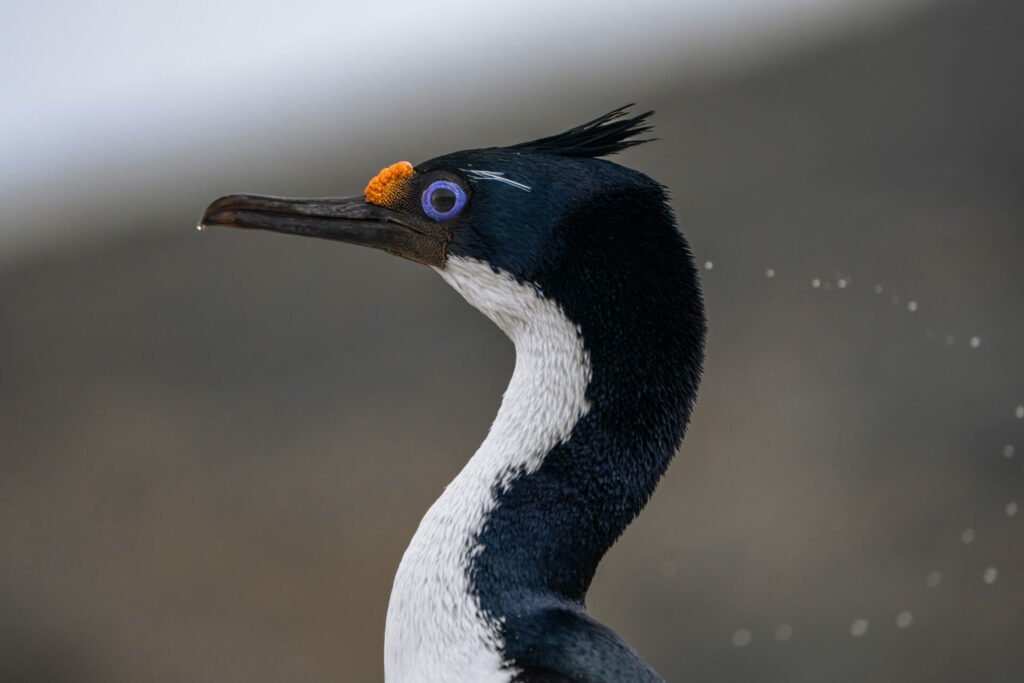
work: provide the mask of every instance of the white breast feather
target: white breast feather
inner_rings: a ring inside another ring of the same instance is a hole
[[[553,301],[543,298],[534,287],[523,284],[477,260],[451,257],[439,273],[448,283],[499,326],[515,342],[516,365],[498,413],[484,442],[423,518],[399,566],[390,599],[385,636],[385,676],[387,683],[504,683],[516,673],[501,660],[499,625],[489,622],[469,588],[468,571],[470,559],[482,549],[474,541],[494,503],[494,485],[506,486],[517,473],[536,471],[551,448],[568,437],[577,421],[590,409],[584,393],[591,377],[590,363],[578,329]]]

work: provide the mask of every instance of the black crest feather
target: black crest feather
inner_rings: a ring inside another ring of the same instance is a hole
[[[647,125],[647,119],[655,112],[649,111],[627,118],[627,110],[635,104],[627,104],[597,118],[558,134],[514,145],[510,148],[522,151],[545,153],[563,156],[590,157],[594,158],[613,154],[634,146],[650,141],[650,139],[630,139],[653,130],[651,125]]]

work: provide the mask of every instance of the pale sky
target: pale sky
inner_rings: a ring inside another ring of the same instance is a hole
[[[465,97],[472,85],[522,87],[583,74],[627,75],[658,67],[669,54],[698,64],[726,60],[761,43],[773,43],[853,22],[877,9],[910,4],[921,0],[643,0],[558,3],[550,0],[417,2],[402,0],[357,3],[317,0],[272,3],[261,0],[189,0],[160,4],[131,0],[7,2],[0,23],[0,199],[8,209],[42,185],[69,183],[81,175],[128,168],[138,159],[180,154],[183,145],[200,147],[208,140],[268,130],[289,110],[330,105],[354,131],[371,123],[384,107],[428,102],[437,112]],[[366,100],[337,98],[339,88],[371,94],[372,108]],[[0,244],[17,232],[19,226],[1,221]]]

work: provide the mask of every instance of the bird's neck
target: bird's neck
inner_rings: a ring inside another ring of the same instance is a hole
[[[591,407],[585,394],[591,378],[590,363],[576,324],[568,320],[558,306],[534,290],[479,262],[452,259],[441,275],[508,333],[516,347],[515,369],[492,427],[478,450],[425,515],[405,553],[396,576],[389,605],[385,641],[385,667],[387,680],[452,681],[456,671],[462,681],[508,681],[509,675],[504,663],[502,636],[496,622],[487,615],[474,580],[474,560],[485,550],[480,541],[505,491],[517,481],[538,471],[553,448],[569,439],[575,426]],[[518,553],[526,548],[510,537],[508,549]]]
[[[452,259],[444,276],[464,297],[502,327],[516,345],[517,369],[488,440],[474,460],[497,448],[517,449],[517,456],[493,478],[484,522],[472,539],[471,586],[485,613],[513,629],[511,615],[530,611],[530,601],[566,600],[581,605],[600,560],[647,502],[681,442],[690,417],[702,369],[705,329],[704,309],[696,269],[686,241],[678,231],[659,187],[628,193],[605,193],[561,217],[557,231],[562,251],[555,268],[538,266],[531,286],[480,263]],[[565,401],[563,387],[585,385],[580,400]],[[543,307],[544,317],[520,310]],[[525,303],[508,306],[512,295]]]
[[[616,288],[557,298],[473,259],[451,258],[441,276],[507,333],[516,346],[516,366],[497,415],[483,444],[424,517],[399,567],[389,607],[386,640],[388,677],[402,681],[402,673],[423,680],[445,679],[445,671],[471,671],[471,680],[509,680],[503,664],[515,658],[511,631],[516,616],[560,601],[581,605],[599,560],[646,503],[683,437],[695,393],[702,359],[703,311],[685,245],[672,243],[667,248],[681,248],[681,262],[648,278],[617,280]],[[668,286],[670,293],[646,290]]]
[[[601,558],[647,502],[684,436],[701,369],[704,327],[699,292],[686,286],[695,280],[684,262],[685,277],[673,293],[646,291],[647,283],[635,282],[557,299],[566,303],[558,305],[538,291],[535,299],[552,310],[516,328],[498,321],[516,344],[516,369],[492,430],[474,460],[488,458],[491,494],[483,524],[472,540],[472,588],[486,612],[500,619],[535,600],[541,603],[554,599],[582,603]],[[672,288],[674,282],[653,275],[653,281]]]

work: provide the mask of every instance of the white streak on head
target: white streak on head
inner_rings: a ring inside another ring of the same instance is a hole
[[[470,181],[487,180],[491,180],[504,183],[516,188],[527,192],[531,192],[531,187],[527,185],[504,177],[504,173],[497,171],[480,170],[472,169],[459,169],[463,172],[467,173]]]

